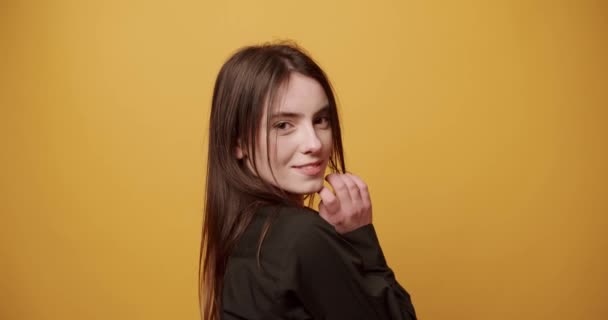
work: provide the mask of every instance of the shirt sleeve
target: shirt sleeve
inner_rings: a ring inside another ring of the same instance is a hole
[[[387,265],[376,235],[374,228],[371,224],[342,235],[338,234],[333,227],[323,221],[302,228],[294,237],[293,247],[288,251],[284,276],[289,290],[293,292],[315,319],[339,320],[346,319],[416,319],[416,315],[408,293],[397,282],[392,271]]]

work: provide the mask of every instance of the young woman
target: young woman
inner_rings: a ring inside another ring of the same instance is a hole
[[[260,319],[417,319],[409,295],[397,282],[391,269],[387,266],[372,223],[372,206],[366,184],[358,177],[346,172],[337,107],[329,80],[317,64],[297,45],[284,43],[245,47],[236,52],[221,68],[214,89],[210,121],[205,212],[201,246],[200,285],[199,290],[203,320]],[[320,197],[319,212],[304,205],[306,199],[311,206],[315,193]],[[327,166],[333,172],[324,178]],[[324,179],[330,184],[333,191],[324,186]]]

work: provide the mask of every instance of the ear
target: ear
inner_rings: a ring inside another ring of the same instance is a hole
[[[247,157],[247,154],[244,152],[242,147],[241,146],[241,141],[240,137],[237,141],[237,145],[235,148],[235,155],[238,160],[239,158],[239,160]]]

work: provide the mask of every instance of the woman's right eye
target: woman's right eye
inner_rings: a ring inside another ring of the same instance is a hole
[[[289,128],[289,126],[291,126],[292,125],[287,122],[278,122],[274,124],[273,127],[280,130],[285,130]]]

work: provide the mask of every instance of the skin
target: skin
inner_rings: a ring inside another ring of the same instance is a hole
[[[326,179],[335,191],[335,194],[325,187],[319,193],[321,200],[319,207],[319,214],[322,218],[335,227],[336,231],[341,234],[355,230],[361,227],[372,223],[372,208],[370,195],[367,186],[360,177],[350,174],[341,174],[331,173]]]
[[[333,187],[334,193],[324,186],[324,175],[333,147],[331,130],[325,109],[329,103],[322,88],[316,80],[297,73],[292,73],[281,97],[280,109],[276,106],[271,109],[269,144],[270,148],[266,145],[267,135],[266,120],[268,107],[265,111],[259,128],[255,159],[248,158],[248,153],[240,146],[236,148],[236,157],[240,159],[246,158],[249,168],[254,172],[253,160],[257,167],[257,175],[266,181],[286,191],[301,202],[305,194],[318,193],[321,199],[319,214],[322,218],[335,227],[336,231],[342,234],[352,231],[372,222],[372,209],[370,195],[366,184],[357,175],[331,173],[325,179]],[[319,174],[311,175],[304,174],[297,166],[320,161]],[[267,153],[271,157],[268,163]]]

